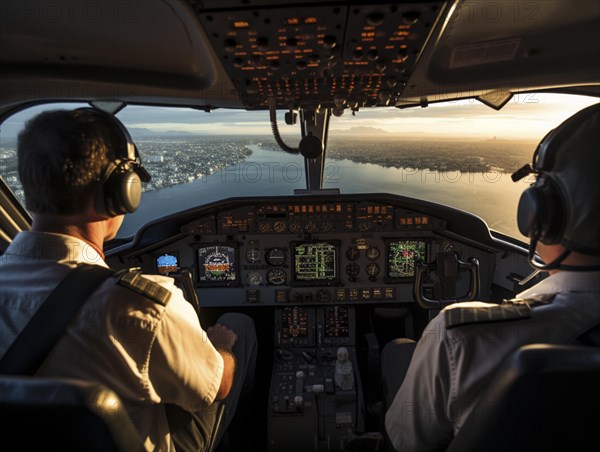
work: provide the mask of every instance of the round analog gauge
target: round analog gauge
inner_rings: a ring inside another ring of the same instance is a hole
[[[369,260],[377,260],[380,256],[380,250],[376,247],[369,247],[367,250],[366,254]]]
[[[286,272],[282,269],[276,268],[268,271],[266,276],[267,278],[268,283],[272,285],[281,285],[285,284],[286,280]]]
[[[302,226],[302,224],[298,221],[291,221],[289,225],[289,231],[293,233],[301,233],[303,229]]]
[[[369,263],[366,268],[366,272],[369,276],[374,277],[379,274],[380,270],[380,268],[378,264],[376,263]]]
[[[265,258],[268,264],[272,266],[280,266],[285,263],[286,257],[284,250],[280,248],[272,248],[267,251]]]
[[[285,221],[276,221],[274,224],[274,228],[275,232],[284,232],[286,229],[286,225]]]
[[[331,232],[335,230],[334,225],[333,223],[329,221],[324,221],[326,222],[321,223],[321,228],[320,226],[321,232]]]
[[[313,232],[317,231],[317,223],[314,221],[311,220],[307,221],[304,227],[305,232]]]
[[[316,297],[316,301],[318,302],[322,302],[326,303],[331,301],[332,298],[331,291],[327,289],[322,289],[317,292]]]
[[[254,286],[260,285],[262,281],[262,277],[260,273],[256,272],[249,272],[247,275],[247,281],[249,285]]]
[[[272,225],[273,224],[264,222],[258,224],[258,230],[261,234],[262,233],[272,232]]]
[[[260,262],[260,253],[258,248],[251,248],[246,251],[246,259],[248,263],[256,263]]]
[[[346,252],[346,256],[349,260],[353,261],[358,259],[360,254],[360,253],[359,249],[355,246],[352,246],[348,248]]]
[[[346,273],[350,276],[356,276],[360,272],[360,268],[358,264],[356,263],[351,263],[346,266]]]

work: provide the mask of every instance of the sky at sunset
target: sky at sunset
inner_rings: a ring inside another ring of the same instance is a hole
[[[551,129],[580,109],[597,102],[595,98],[554,94],[517,94],[501,111],[496,111],[472,99],[431,105],[426,108],[412,108],[408,109],[386,108],[361,109],[355,116],[348,112],[340,117],[332,117],[330,128],[331,136],[343,136],[345,130],[355,127],[373,127],[389,133],[391,138],[396,138],[396,134],[412,139],[459,138],[469,137],[487,139],[528,139],[539,140]],[[174,131],[218,135],[266,135],[271,134],[267,111],[253,112],[219,109],[209,113],[189,109],[154,107],[129,106],[117,115],[130,128],[144,128],[156,132]],[[14,137],[23,126],[25,121],[48,106],[38,106],[15,115],[0,126],[0,139]],[[278,112],[281,134],[299,135],[299,126],[285,126],[282,110]],[[56,104],[51,108],[73,108],[74,104]]]

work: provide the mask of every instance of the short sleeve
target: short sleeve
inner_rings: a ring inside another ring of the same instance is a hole
[[[194,411],[199,407],[213,402],[220,387],[224,366],[222,357],[209,340],[206,332],[202,329],[195,311],[185,299],[179,289],[175,289],[157,329],[156,337],[151,349],[148,372],[150,385],[162,403],[174,403],[189,411]]]

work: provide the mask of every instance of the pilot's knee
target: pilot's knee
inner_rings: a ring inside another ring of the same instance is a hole
[[[395,363],[399,361],[404,362],[402,361],[410,360],[416,346],[416,342],[410,339],[404,338],[398,338],[387,343],[384,347],[381,354],[381,362],[383,367],[388,363]]]

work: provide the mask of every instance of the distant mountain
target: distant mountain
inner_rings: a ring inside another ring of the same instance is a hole
[[[139,128],[131,127],[127,129],[133,137],[138,138],[162,137],[169,136],[196,136],[200,134],[183,131],[169,131],[159,132],[151,130],[147,128]]]
[[[390,135],[390,133],[382,129],[377,128],[368,126],[359,126],[355,127],[351,127],[350,129],[339,129],[334,131],[339,134],[348,135],[380,135],[378,136],[385,135]]]

